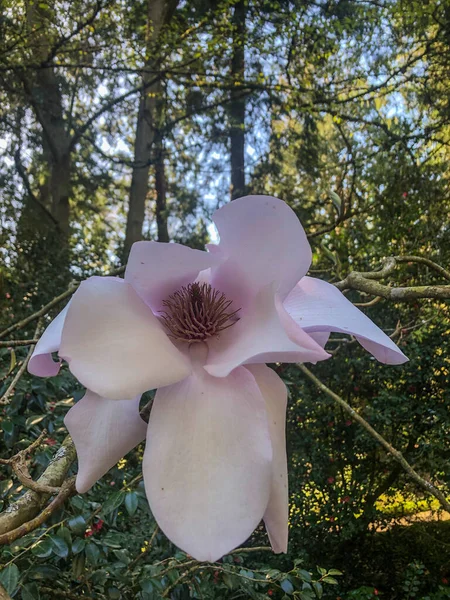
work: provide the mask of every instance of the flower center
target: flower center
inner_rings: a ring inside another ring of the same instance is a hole
[[[208,338],[218,334],[231,326],[240,319],[236,316],[240,309],[233,311],[229,310],[232,303],[220,292],[207,283],[193,283],[183,287],[162,302],[166,310],[161,311],[161,317],[170,333],[168,335],[177,340],[189,342],[202,342]]]

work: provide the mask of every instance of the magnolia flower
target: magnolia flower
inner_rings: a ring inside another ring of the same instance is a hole
[[[204,252],[172,243],[136,242],[132,249],[124,278],[92,277],[81,284],[64,310],[51,323],[39,341],[29,364],[29,372],[41,376],[57,375],[60,365],[50,354],[56,351],[86,390],[85,396],[70,409],[64,421],[77,448],[79,469],[75,486],[80,493],[85,492],[130,450],[146,438],[143,472],[147,497],[155,519],[170,541],[200,561],[215,561],[245,541],[263,518],[274,552],[287,552],[288,535],[288,488],[285,438],[286,386],[264,362],[316,362],[330,358],[324,347],[331,331],[351,334],[382,363],[401,364],[407,359],[391,339],[329,283],[305,276],[311,262],[311,250],[304,231],[294,212],[283,201],[267,196],[250,196],[233,201],[213,214],[221,241]],[[139,403],[142,392],[157,388],[148,426],[139,416]]]

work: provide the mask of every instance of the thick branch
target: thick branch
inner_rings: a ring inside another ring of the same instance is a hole
[[[11,531],[34,518],[45,504],[49,498],[49,494],[39,493],[33,490],[29,490],[15,502],[0,514],[0,534],[4,534]],[[63,442],[61,447],[36,483],[41,485],[54,486],[61,486],[66,476],[69,469],[76,457],[75,447],[70,436],[67,436]]]
[[[393,287],[380,283],[379,280],[386,278],[393,272],[399,263],[414,262],[425,265],[437,272],[446,279],[450,281],[450,272],[428,259],[422,257],[410,256],[396,256],[385,259],[383,267],[379,271],[363,272],[351,272],[342,280],[334,284],[339,290],[356,290],[377,297],[381,297],[388,300],[397,301],[404,301],[424,298],[441,299],[450,299],[450,285],[431,285],[404,287]]]
[[[20,538],[34,530],[43,524],[69,497],[75,493],[75,478],[73,477],[64,483],[59,494],[54,499],[38,516],[14,529],[5,533],[0,536],[0,545],[5,544],[9,544],[19,538]]]

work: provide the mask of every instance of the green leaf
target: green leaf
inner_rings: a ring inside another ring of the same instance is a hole
[[[72,537],[70,532],[68,528],[61,526],[57,532],[57,536],[66,542],[67,545],[69,549],[69,551],[72,545]]]
[[[284,592],[290,595],[294,592],[294,588],[290,580],[288,579],[284,579],[281,583],[280,585]]]
[[[336,209],[339,216],[341,216],[342,210],[342,203],[341,199],[338,194],[331,190],[330,189],[329,194],[331,199]]]
[[[300,578],[305,581],[307,582],[311,582],[312,580],[311,574],[307,571],[303,569],[299,569],[297,572]]]
[[[313,582],[312,585],[316,594],[316,595],[319,600],[322,598],[323,594],[323,587],[320,582]]]
[[[50,536],[50,539],[53,546],[53,552],[61,558],[67,558],[69,552],[69,548],[65,540],[57,536]]]
[[[336,576],[340,576],[344,574],[340,571],[336,569],[330,569],[327,574],[331,576],[336,575]]]
[[[132,516],[134,515],[137,509],[138,505],[138,498],[135,492],[128,492],[125,496],[125,507],[129,515]]]
[[[72,518],[67,522],[68,526],[72,531],[73,533],[78,534],[84,534],[84,533],[86,529],[86,520],[80,515],[77,516]]]
[[[338,585],[338,581],[332,577],[327,576],[322,579],[322,580],[325,584],[326,583],[333,585]]]
[[[8,420],[4,420],[2,423],[2,428],[4,432],[5,433],[11,435],[13,435],[12,434],[14,430],[14,424],[12,421]]]
[[[24,600],[38,600],[40,599],[40,595],[39,590],[36,584],[34,583],[28,583],[22,588],[21,595],[21,599]]]
[[[152,593],[154,588],[153,587],[152,581],[149,579],[147,580],[141,581],[140,584],[142,591],[143,591],[150,594],[151,593]]]
[[[83,551],[86,545],[86,543],[84,539],[80,538],[76,538],[72,545],[72,551],[74,555],[78,554]]]
[[[85,551],[86,557],[89,563],[95,566],[97,563],[100,556],[100,551],[98,547],[93,543],[89,543],[85,548]]]
[[[42,564],[31,569],[28,572],[31,579],[41,580],[46,579],[60,579],[61,571],[55,567],[48,565]]]
[[[29,429],[43,420],[47,415],[43,414],[45,415],[31,415],[31,416],[27,418],[25,425],[26,429]]]
[[[124,492],[120,491],[112,493],[103,505],[102,512],[103,515],[106,515],[120,507],[124,500],[125,496]]]
[[[327,574],[327,573],[326,569],[325,569],[321,567],[317,566],[317,570],[320,575],[323,576]]]
[[[19,579],[19,569],[15,564],[11,564],[0,572],[0,582],[6,590],[9,595],[13,594],[17,587]]]
[[[86,559],[85,555],[81,553],[82,554],[78,554],[73,558],[72,563],[72,573],[74,578],[76,579],[80,578],[83,574],[85,569],[85,565]]]
[[[52,554],[53,550],[53,545],[50,539],[44,539],[31,549],[32,554],[40,558],[47,558]]]
[[[127,565],[131,562],[130,559],[128,551],[123,549],[121,550],[113,550],[113,552],[116,558],[125,565]]]
[[[15,367],[17,363],[16,353],[15,353],[14,349],[11,349],[10,354],[10,365],[8,373],[8,375],[12,372]]]

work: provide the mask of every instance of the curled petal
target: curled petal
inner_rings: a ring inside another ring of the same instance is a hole
[[[215,561],[246,540],[261,520],[268,502],[271,483],[271,469],[272,451],[264,401],[253,377],[246,369],[240,367],[225,379],[215,379],[201,369],[180,383],[157,390],[149,423],[143,467],[146,491],[152,512],[161,528],[173,543],[200,561]]]
[[[400,364],[406,362],[408,359],[393,341],[363,313],[348,300],[335,286],[316,278],[304,277],[285,300],[284,307],[294,320],[307,332],[339,332],[354,335],[361,345],[382,363],[391,364]]]
[[[281,200],[268,196],[247,196],[233,201],[214,213],[213,218],[220,236],[220,243],[214,253],[218,252],[227,259],[223,266],[219,266],[214,276],[215,286],[242,305],[246,302],[246,296],[251,297],[263,287],[275,281],[275,290],[283,300],[307,271],[311,262],[311,250],[304,230],[293,210]]]
[[[75,444],[78,460],[78,472],[76,480],[76,488],[79,493],[84,493],[125,455],[145,438],[147,425],[141,418],[139,414],[139,397],[129,400],[112,401],[101,397],[92,392],[87,391],[84,397],[73,406],[66,415],[64,422]]]
[[[150,241],[142,241],[133,244],[125,273],[125,280],[132,285],[139,295],[153,310],[158,311],[162,309],[162,301],[179,288],[193,282],[200,272],[220,263],[220,259],[210,253],[193,249],[176,243],[161,243]]]
[[[208,341],[209,351],[208,359],[205,368],[211,375],[218,377],[225,377],[235,368],[240,365],[249,363],[284,362],[315,362],[329,358],[329,354],[296,324],[286,312],[274,293],[273,286],[269,285],[260,291],[250,306],[243,314],[239,321],[223,332],[219,336]]]
[[[66,319],[61,342],[60,356],[68,361],[70,370],[85,387],[104,397],[120,400],[137,396],[149,389],[170,384],[185,378],[191,371],[188,359],[172,344],[158,320],[129,284],[120,279],[111,277],[93,277],[83,282],[73,297]]]
[[[287,388],[276,372],[265,365],[249,365],[245,367],[253,374],[265,401],[268,417],[269,427],[273,451],[272,474],[272,484],[269,502],[263,517],[272,548],[277,553],[287,553],[288,539],[288,524],[289,512],[288,479],[285,432],[287,401]]]
[[[60,347],[62,332],[66,316],[70,303],[70,301],[66,306],[48,326],[41,336],[37,344],[28,364],[28,370],[31,374],[42,377],[54,376],[58,374],[61,362],[53,360],[52,353],[59,351]]]

